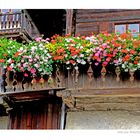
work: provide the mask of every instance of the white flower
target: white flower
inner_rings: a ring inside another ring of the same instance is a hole
[[[68,62],[67,60],[66,64],[70,64],[69,60]]]
[[[139,64],[138,62],[137,67],[140,68],[140,63]]]
[[[47,53],[47,50],[44,50],[44,53]]]
[[[20,47],[19,51],[23,51],[23,47]]]
[[[77,62],[80,63],[81,63],[81,59],[77,59]]]
[[[78,70],[78,66],[73,67],[76,69],[74,70]]]
[[[25,49],[22,51],[25,53],[28,51]]]
[[[86,37],[85,40],[90,40],[90,37]]]
[[[42,70],[42,68],[40,68],[37,70],[41,72]]]
[[[19,63],[16,65],[19,67],[22,65]]]
[[[86,63],[87,62],[83,60],[82,59],[81,64],[85,65]]]
[[[43,45],[44,44],[39,44],[39,47],[42,47]]]
[[[27,62],[23,64],[23,67],[27,67]]]
[[[126,67],[125,64],[122,64],[122,68],[126,69],[124,68]]]
[[[44,62],[48,62],[48,59],[45,59]]]
[[[67,57],[69,56],[66,54],[64,54],[65,59]]]
[[[128,69],[123,70],[126,72],[128,72]]]
[[[11,62],[11,57],[9,60],[6,61],[9,63]]]
[[[35,67],[38,68],[41,66],[38,64],[34,64]]]
[[[118,47],[118,51],[119,50],[123,47],[119,46],[121,47]]]
[[[84,54],[80,54],[81,59],[83,56],[84,58]]]
[[[12,69],[14,67],[14,63],[13,62],[10,66]]]
[[[43,48],[41,47],[38,49],[43,50]]]

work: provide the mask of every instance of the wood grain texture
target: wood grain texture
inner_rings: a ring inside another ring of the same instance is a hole
[[[76,12],[76,25],[75,34],[78,35],[78,34],[83,35],[90,35],[93,31],[93,33],[97,34],[103,31],[108,31],[110,33],[116,31],[114,30],[114,26],[115,24],[124,23],[133,23],[140,22],[140,10],[134,9],[136,10],[126,9],[77,9]]]
[[[9,115],[10,115],[10,124],[9,129],[59,129],[60,125],[60,117],[59,117],[61,110],[61,102],[56,101],[56,103],[51,103],[39,102],[29,103],[25,105],[23,105],[23,108],[19,108],[19,105],[11,111]]]

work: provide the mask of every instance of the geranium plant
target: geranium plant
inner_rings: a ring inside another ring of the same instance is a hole
[[[54,64],[58,66],[63,64],[68,69],[73,68],[78,69],[78,65],[81,64],[83,65],[92,63],[96,66],[101,65],[105,67],[110,64],[121,68],[121,70],[126,72],[129,71],[135,71],[140,69],[140,36],[134,37],[128,32],[127,33],[119,34],[111,33],[113,34],[106,33],[102,33],[97,35],[83,36],[75,36],[67,35],[63,37],[58,35],[55,35],[50,38],[45,40],[41,38],[36,38],[36,40],[26,44],[19,43],[14,40],[3,38],[0,39],[0,63],[9,71],[15,71],[24,72],[24,76],[29,76],[25,71],[29,71],[33,76],[37,74],[43,75],[45,74],[49,75],[52,73]]]

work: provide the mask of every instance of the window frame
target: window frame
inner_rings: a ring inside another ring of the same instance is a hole
[[[117,26],[117,25],[126,25],[126,31],[128,31],[130,29],[128,27],[130,24],[138,24],[139,25],[139,32],[138,33],[140,33],[140,21],[137,22],[124,22],[124,23],[116,23],[114,24],[114,33],[118,33],[115,31],[115,26]],[[137,32],[136,32],[137,33]]]

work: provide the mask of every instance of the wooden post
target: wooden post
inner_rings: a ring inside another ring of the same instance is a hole
[[[72,25],[73,13],[73,9],[67,9],[66,12],[66,34],[69,34],[70,33],[71,35],[72,31]]]
[[[4,84],[3,77],[4,71],[2,65],[0,65],[0,91],[3,92],[4,90]]]

